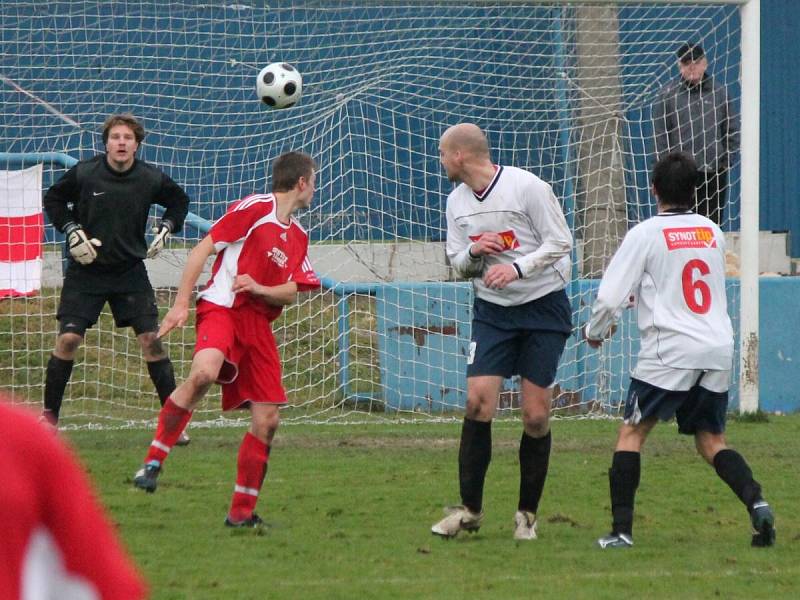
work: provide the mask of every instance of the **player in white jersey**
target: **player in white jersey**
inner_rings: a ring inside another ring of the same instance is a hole
[[[726,304],[725,281],[725,241],[720,228],[709,219],[692,212],[697,174],[696,164],[689,154],[674,151],[658,161],[653,170],[652,187],[658,202],[658,214],[630,229],[603,276],[584,335],[591,347],[597,348],[613,333],[618,316],[632,293],[636,300],[642,347],[633,373],[609,475],[613,522],[611,533],[597,541],[602,548],[631,547],[634,500],[640,477],[640,450],[657,421],[676,418],[680,433],[694,436],[697,450],[748,508],[753,526],[752,546],[771,546],[775,541],[774,518],[747,463],[739,453],[727,447],[724,434],[734,341]]]
[[[503,380],[513,375],[521,375],[521,412],[524,429],[519,448],[520,490],[513,537],[526,540],[536,539],[536,515],[548,469],[551,441],[549,414],[557,365],[571,330],[571,308],[564,289],[570,278],[572,238],[560,206],[550,186],[531,173],[518,168],[496,165],[491,160],[486,136],[475,124],[463,123],[447,129],[440,140],[440,159],[449,179],[459,184],[447,198],[447,255],[457,275],[471,277],[475,294],[470,351],[467,363],[467,402],[459,453],[459,477],[462,505],[447,509],[447,516],[432,527],[433,534],[453,538],[460,530],[477,531],[483,515],[482,499],[485,476],[491,457],[491,422],[495,413]]]

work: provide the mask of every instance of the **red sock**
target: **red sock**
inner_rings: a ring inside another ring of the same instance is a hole
[[[162,464],[188,423],[192,416],[192,412],[178,406],[168,397],[160,411],[156,434],[148,450],[145,463],[155,460]]]
[[[229,518],[234,521],[242,521],[250,518],[254,511],[262,484],[266,474],[269,457],[269,446],[255,437],[251,432],[246,433],[240,446],[238,457],[238,466],[236,483],[229,513]]]

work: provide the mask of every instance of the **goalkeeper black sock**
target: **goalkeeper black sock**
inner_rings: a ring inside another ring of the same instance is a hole
[[[611,531],[615,534],[624,533],[630,536],[632,532],[635,494],[639,484],[641,467],[639,452],[623,451],[616,451],[613,456],[612,466],[609,472],[610,494],[611,498],[613,523]]]
[[[459,477],[461,498],[464,505],[473,512],[479,513],[482,509],[482,499],[485,476],[491,459],[492,444],[491,437],[491,422],[481,422],[465,418],[463,422],[459,453]]]
[[[174,371],[171,361],[168,357],[152,362],[147,362],[147,366],[150,377],[155,387],[160,400],[161,406],[163,406],[167,399],[172,393],[176,387]]]
[[[737,452],[731,449],[725,449],[718,452],[714,457],[713,464],[718,475],[734,492],[745,505],[748,511],[752,511],[752,506],[762,500],[760,484],[753,479],[752,472],[744,458]]]
[[[46,367],[46,376],[44,396],[44,404],[45,410],[50,412],[54,418],[55,423],[58,421],[60,411],[66,386],[70,378],[74,361],[61,359],[52,354]]]
[[[518,510],[536,513],[543,490],[548,471],[552,437],[550,431],[544,436],[540,438],[534,438],[523,431],[519,448],[520,482]]]

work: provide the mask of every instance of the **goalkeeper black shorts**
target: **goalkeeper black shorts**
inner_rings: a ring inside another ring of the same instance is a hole
[[[100,273],[90,271],[74,263],[66,271],[57,314],[60,333],[71,332],[81,335],[95,324],[106,302],[108,302],[117,327],[132,327],[137,335],[145,332],[156,331],[158,326],[158,312],[154,292],[150,283],[144,263],[140,261],[130,269],[119,273]]]

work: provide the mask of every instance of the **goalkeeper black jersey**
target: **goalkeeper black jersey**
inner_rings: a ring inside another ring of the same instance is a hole
[[[105,153],[71,167],[45,194],[43,204],[51,223],[61,232],[69,221],[80,224],[89,238],[98,238],[103,244],[97,249],[98,257],[92,264],[80,267],[92,271],[124,271],[145,258],[147,250],[145,235],[151,205],[157,204],[166,208],[162,218],[171,222],[173,233],[180,230],[188,212],[189,198],[182,188],[157,168],[137,158],[130,169],[124,172],[114,171],[107,162]]]

